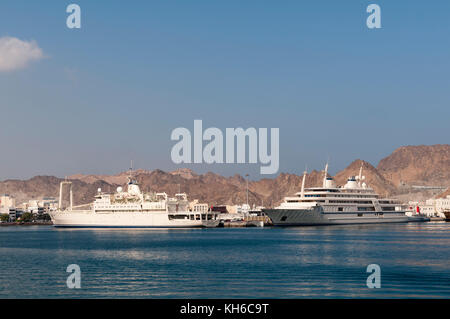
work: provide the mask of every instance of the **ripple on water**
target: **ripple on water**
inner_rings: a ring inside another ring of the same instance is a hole
[[[65,298],[69,297],[102,298],[296,298],[310,297],[329,298],[418,298],[450,298],[450,279],[448,262],[450,254],[450,223],[427,223],[419,224],[336,226],[332,227],[221,229],[150,230],[128,229],[56,229],[49,227],[0,227],[0,298]],[[66,288],[66,266],[73,263],[80,265],[82,273],[82,290],[73,290]],[[368,289],[366,285],[366,266],[372,263],[380,264],[382,273],[382,289]]]

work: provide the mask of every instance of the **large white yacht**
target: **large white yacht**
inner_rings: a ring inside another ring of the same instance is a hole
[[[322,225],[345,224],[388,223],[393,223],[408,222],[409,220],[404,211],[401,210],[400,202],[390,199],[380,199],[373,189],[367,186],[363,181],[365,178],[362,174],[362,165],[358,176],[354,176],[350,177],[345,185],[341,187],[336,186],[334,179],[327,176],[328,163],[325,168],[323,183],[322,187],[305,188],[306,171],[304,173],[302,183],[301,191],[290,197],[286,197],[281,205],[272,209],[263,209],[263,212],[270,217],[274,225],[281,226]]]
[[[146,194],[142,193],[136,181],[130,176],[127,187],[127,191],[123,191],[122,187],[118,187],[116,194],[110,194],[104,193],[99,189],[94,201],[90,206],[88,210],[79,210],[72,206],[72,186],[71,182],[62,182],[60,189],[60,209],[49,213],[55,227],[137,227],[141,228],[152,227],[170,228],[179,227],[202,227],[207,220],[212,218],[212,216],[204,213],[190,211],[186,194],[182,193],[176,194],[174,198],[169,198],[166,193],[162,193]],[[64,184],[70,184],[70,206],[66,209],[61,209],[62,197],[62,192]]]

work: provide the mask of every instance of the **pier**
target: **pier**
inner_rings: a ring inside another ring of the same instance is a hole
[[[225,221],[217,226],[220,227],[230,228],[249,227],[258,227],[273,226],[272,222],[269,217],[265,216],[246,216],[243,220],[235,221]]]

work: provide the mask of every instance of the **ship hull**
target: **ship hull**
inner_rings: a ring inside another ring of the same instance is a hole
[[[324,213],[321,207],[317,206],[310,209],[264,209],[263,211],[272,221],[274,226],[304,226],[327,225],[369,224],[388,223],[404,223],[409,221],[407,216],[401,212],[395,212],[389,213],[385,212],[381,215],[374,212],[368,212],[360,213],[356,212],[334,213]]]
[[[55,212],[50,214],[54,227],[79,228],[187,228],[202,227],[204,222],[200,220],[180,219],[169,219],[166,212],[144,212],[98,213],[97,214],[89,210],[85,211]]]

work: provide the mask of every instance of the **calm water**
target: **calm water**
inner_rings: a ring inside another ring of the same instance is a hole
[[[175,230],[99,229],[58,229],[44,226],[22,227],[0,227],[0,298],[67,298],[71,297],[100,298],[115,298],[126,297],[149,298],[300,298],[308,297],[335,298],[396,298],[403,297],[450,298],[450,223],[436,223],[290,228],[195,229]],[[81,267],[82,288],[77,290],[66,288],[66,268],[69,264],[77,264]],[[381,289],[368,289],[366,285],[366,266],[373,263],[381,266]]]

